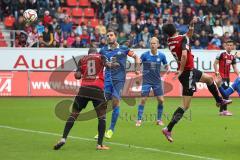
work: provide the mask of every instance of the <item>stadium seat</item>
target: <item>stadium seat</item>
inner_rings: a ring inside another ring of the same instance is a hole
[[[72,11],[72,16],[75,17],[82,17],[83,15],[83,10],[80,8],[73,8]]]
[[[75,7],[78,6],[78,1],[76,0],[67,0],[67,6],[71,7]],[[82,0],[80,0],[80,1],[81,1]]]
[[[85,8],[84,11],[84,16],[87,17],[94,17],[94,9],[92,8]]]
[[[72,11],[71,8],[67,7],[62,7],[61,11],[62,10],[63,13],[65,11],[70,17],[72,15]]]
[[[1,41],[0,39],[0,47],[7,47],[9,45],[5,42],[7,41]]]
[[[94,18],[95,19],[91,19],[92,28],[93,26],[94,28],[99,24],[98,19]]]
[[[89,1],[90,0],[80,0],[79,2],[79,6],[82,7],[90,7],[91,5]]]
[[[86,25],[87,23],[87,19],[83,18],[82,18],[78,19],[77,25],[78,24],[80,24],[80,26],[83,21]]]
[[[13,16],[9,16],[5,18],[4,21],[4,25],[9,28],[12,28],[15,21],[15,18]]]

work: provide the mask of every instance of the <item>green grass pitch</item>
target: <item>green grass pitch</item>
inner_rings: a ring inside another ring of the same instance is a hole
[[[57,118],[54,111],[55,105],[64,98],[0,98],[0,160],[7,160],[73,160],[77,159],[82,160],[167,160],[214,159],[222,159],[237,160],[240,156],[239,147],[240,149],[240,100],[235,98],[229,108],[235,115],[231,117],[222,117],[218,116],[218,110],[213,99],[207,98],[196,98],[192,100],[191,109],[185,114],[185,118],[175,127],[173,131],[174,143],[169,143],[161,133],[162,127],[156,125],[154,119],[148,117],[156,113],[157,100],[153,99],[148,99],[145,109],[146,120],[140,128],[135,127],[135,119],[137,112],[137,107],[130,107],[124,102],[121,103],[121,116],[117,123],[116,130],[112,139],[104,141],[111,147],[111,150],[105,151],[96,151],[95,148],[96,143],[93,138],[97,132],[97,119],[81,122],[76,122],[70,134],[70,136],[65,146],[59,152],[52,149],[54,144],[59,140],[62,133],[65,122]],[[171,116],[174,111],[181,103],[181,98],[165,98],[164,113],[163,119],[165,123],[169,122]],[[108,113],[107,120],[107,126],[108,128],[111,116],[112,114]],[[92,109],[91,102],[86,110]]]

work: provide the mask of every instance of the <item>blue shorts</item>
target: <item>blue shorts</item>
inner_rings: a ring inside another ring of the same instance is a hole
[[[104,86],[104,93],[107,100],[111,100],[113,96],[118,99],[120,100],[121,99],[121,95],[124,85],[125,81],[105,81]]]
[[[157,84],[153,84],[143,83],[142,86],[142,90],[141,95],[145,97],[148,96],[149,96],[150,90],[151,92],[151,87],[154,93],[154,96],[163,96],[163,92],[162,83]]]

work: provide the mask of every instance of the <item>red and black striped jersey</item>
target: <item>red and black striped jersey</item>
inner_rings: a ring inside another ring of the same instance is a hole
[[[230,69],[231,65],[236,64],[236,60],[235,56],[231,54],[226,52],[226,51],[219,53],[216,58],[218,61],[219,59],[219,72],[221,77],[224,78],[229,78],[230,74]]]
[[[178,64],[178,70],[180,67],[180,63],[182,55],[182,51],[185,50],[187,50],[187,60],[186,64],[184,68],[184,70],[192,70],[194,67],[194,56],[192,55],[190,46],[189,42],[189,38],[183,35],[178,35],[174,37],[169,37],[167,41],[168,43],[169,48],[172,54],[176,60]]]
[[[87,56],[85,56],[80,59],[80,64],[79,62],[80,67],[80,71],[82,76],[81,75],[82,81],[81,86],[95,86],[99,88],[103,89],[104,83],[104,78],[103,71],[104,67],[101,55],[99,54],[90,54]]]

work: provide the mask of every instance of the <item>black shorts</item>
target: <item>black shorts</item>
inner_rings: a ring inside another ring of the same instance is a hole
[[[229,87],[230,83],[230,79],[228,78],[222,78],[222,85],[221,86],[225,89],[227,89]],[[230,96],[226,97],[222,97],[225,99],[228,99],[229,97]]]
[[[95,108],[101,105],[99,104],[104,104],[106,101],[103,90],[97,87],[93,86],[89,86],[85,87],[86,86],[79,88],[79,92],[77,96],[75,97],[73,106],[72,111],[74,111],[78,112],[85,108],[86,108],[87,105],[89,101],[92,101],[94,108]],[[106,109],[106,106],[103,108]]]
[[[182,85],[182,95],[185,96],[193,96],[193,93],[197,91],[196,83],[199,82],[201,78],[203,73],[200,71],[196,69],[191,70],[183,71],[183,73],[179,76],[179,80]]]

